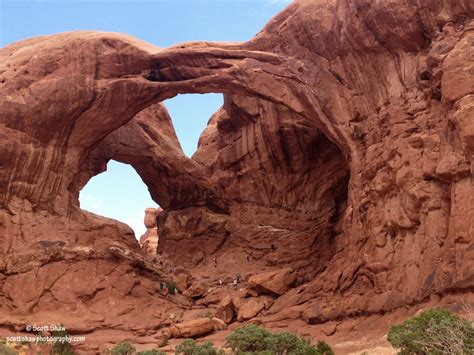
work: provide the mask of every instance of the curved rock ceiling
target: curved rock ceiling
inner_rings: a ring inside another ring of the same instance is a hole
[[[351,0],[326,2],[296,1],[273,19],[254,39],[245,43],[188,43],[164,49],[116,33],[74,32],[30,39],[0,49],[0,235],[0,273],[2,324],[17,327],[31,314],[42,312],[53,320],[59,314],[84,314],[83,327],[116,327],[129,321],[141,329],[150,329],[170,311],[184,307],[154,295],[164,272],[144,257],[126,225],[79,210],[78,193],[91,177],[101,172],[109,158],[132,165],[146,183],[154,200],[165,209],[159,216],[160,253],[171,262],[215,278],[222,275],[207,269],[203,260],[216,256],[237,262],[218,272],[233,275],[247,255],[252,256],[254,270],[291,266],[296,271],[301,285],[279,297],[265,315],[275,321],[296,318],[311,324],[363,314],[386,312],[423,301],[433,295],[469,292],[474,285],[473,256],[474,217],[472,163],[474,148],[473,104],[473,6],[471,1],[427,1],[396,1],[389,7],[382,1]],[[160,102],[181,93],[204,93],[223,92],[225,101],[202,134],[197,152],[190,160],[182,153],[168,114]],[[144,308],[158,311],[144,316]],[[86,287],[80,281],[86,276],[89,281]]]

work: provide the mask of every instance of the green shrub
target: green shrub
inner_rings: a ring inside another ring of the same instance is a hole
[[[251,354],[268,355],[333,355],[332,349],[324,342],[319,342],[317,346],[311,346],[309,342],[292,333],[287,332],[281,333],[271,333],[264,328],[256,325],[249,325],[236,329],[233,333],[227,337],[227,342],[226,346],[231,348],[234,353],[241,355]]]
[[[136,349],[133,345],[127,342],[122,342],[111,348],[109,352],[110,355],[131,355],[135,353]]]
[[[4,345],[0,345],[0,355],[17,355],[18,353],[18,352]]]
[[[334,355],[334,352],[330,346],[324,341],[318,341],[317,345],[316,346],[316,350],[319,351],[320,354],[325,355]]]
[[[175,291],[177,289],[179,294],[179,291],[175,282],[171,280],[168,280],[164,282],[169,290],[169,294],[176,294]]]
[[[264,328],[253,324],[251,324],[246,326],[238,328],[230,335],[226,338],[227,342],[227,347],[230,347],[234,353],[256,352],[269,350],[273,350],[273,343],[272,334]]]
[[[147,350],[141,351],[136,353],[136,355],[166,355],[166,353],[158,350],[153,349],[151,350]]]
[[[192,355],[219,355],[224,354],[224,352],[215,348],[211,342],[207,342],[202,345],[198,345],[193,339],[186,339],[180,344],[175,348],[175,354]]]
[[[408,320],[401,324],[392,325],[388,334],[388,340],[393,347],[400,349],[399,355],[417,354],[422,355],[427,354],[431,355],[446,354],[474,354],[474,325],[470,322],[459,317],[446,310],[433,309],[423,312],[418,316]]]
[[[62,331],[52,331],[51,334],[52,337],[60,337],[65,342],[56,341],[53,345],[50,352],[51,355],[73,355],[74,353],[73,349],[69,342],[65,341],[65,339],[69,337],[68,333],[64,330],[60,330]]]

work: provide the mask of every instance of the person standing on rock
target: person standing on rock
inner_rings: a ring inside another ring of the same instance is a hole
[[[217,267],[217,258],[215,257],[213,257],[214,267]]]

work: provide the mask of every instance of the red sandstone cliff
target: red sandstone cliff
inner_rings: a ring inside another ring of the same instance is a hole
[[[145,338],[170,323],[169,315],[182,313],[189,303],[185,298],[171,301],[157,295],[164,271],[142,253],[128,226],[81,210],[78,201],[79,190],[112,159],[131,164],[146,183],[154,200],[164,208],[158,219],[159,253],[168,264],[192,269],[197,283],[202,276],[211,284],[240,272],[245,280],[256,272],[292,267],[297,285],[276,299],[258,319],[274,327],[293,321],[300,327],[370,314],[381,314],[431,299],[436,302],[459,296],[470,299],[474,285],[474,190],[473,186],[474,118],[474,5],[469,1],[396,1],[336,0],[324,2],[296,1],[274,19],[250,42],[239,44],[198,42],[161,49],[122,35],[91,32],[75,32],[35,38],[13,44],[0,50],[0,256],[0,324],[8,329],[18,329],[38,317],[70,324],[81,330],[107,329],[130,332]],[[183,155],[167,113],[159,102],[180,93],[201,93],[224,92],[224,106],[213,115],[192,160]],[[85,320],[77,327],[78,313]]]

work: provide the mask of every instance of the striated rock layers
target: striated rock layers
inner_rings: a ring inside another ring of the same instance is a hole
[[[43,318],[78,325],[77,314],[81,314],[80,329],[109,328],[127,330],[143,336],[169,323],[169,314],[177,315],[184,306],[156,294],[164,274],[142,253],[128,226],[81,210],[78,201],[79,190],[112,159],[132,165],[146,183],[154,200],[164,209],[158,218],[159,254],[171,264],[187,268],[211,281],[241,273],[244,280],[258,272],[287,268],[294,269],[295,287],[280,295],[260,319],[275,322],[296,318],[310,324],[353,316],[387,312],[435,297],[471,293],[474,286],[474,199],[473,176],[474,136],[474,4],[469,0],[405,1],[332,0],[328,1],[295,1],[247,43],[186,43],[163,50],[123,35],[93,32],[74,32],[30,39],[0,49],[0,324],[17,330],[41,314]],[[211,117],[194,156],[188,159],[181,150],[168,114],[159,102],[181,93],[202,93],[223,92],[225,105]]]

